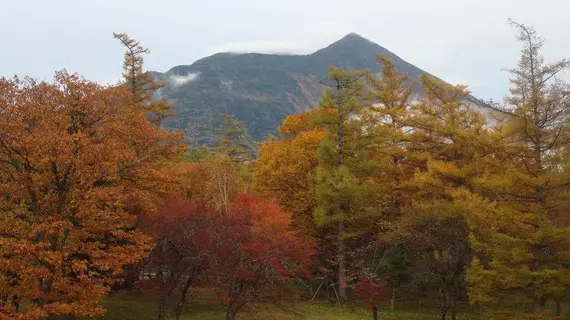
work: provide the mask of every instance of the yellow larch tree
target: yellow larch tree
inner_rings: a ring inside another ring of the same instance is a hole
[[[468,274],[468,280],[471,284],[470,297],[473,302],[484,304],[491,310],[495,310],[495,316],[505,318],[522,317],[521,313],[533,313],[538,318],[540,313],[548,313],[546,302],[556,298],[568,288],[570,275],[566,266],[570,258],[570,229],[564,217],[568,211],[570,176],[568,169],[567,153],[570,145],[570,129],[569,125],[570,95],[569,85],[558,78],[559,74],[570,67],[568,59],[546,64],[541,53],[543,42],[532,27],[510,21],[519,32],[517,39],[524,45],[517,68],[508,70],[511,75],[511,88],[504,105],[489,104],[496,122],[496,132],[503,137],[502,144],[497,144],[494,156],[486,158],[488,172],[476,180],[479,198],[471,201],[474,213],[470,221],[473,231],[472,244],[479,254]],[[499,310],[506,300],[520,302],[511,310]]]

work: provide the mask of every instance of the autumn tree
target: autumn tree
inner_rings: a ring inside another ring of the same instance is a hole
[[[379,237],[387,248],[401,248],[410,259],[409,273],[411,284],[416,284],[423,289],[435,288],[440,292],[442,309],[441,319],[445,319],[449,310],[455,317],[454,304],[463,286],[464,273],[471,256],[467,236],[469,232],[466,221],[467,210],[456,203],[455,195],[468,187],[472,178],[481,172],[476,161],[482,154],[489,154],[490,150],[478,148],[477,142],[486,136],[484,117],[473,109],[467,102],[468,92],[462,86],[454,87],[428,76],[424,76],[420,79],[424,94],[421,98],[411,101],[411,86],[405,74],[400,74],[389,59],[380,56],[376,58],[383,65],[381,78],[370,74],[367,78],[372,106],[364,116],[369,118],[367,131],[375,133],[369,136],[374,140],[372,158],[380,174],[370,175],[381,191],[383,221],[386,227],[379,231]],[[389,281],[397,280],[399,273],[392,274],[385,265],[384,272],[378,272]],[[384,249],[371,246],[371,251],[377,252]]]
[[[236,188],[241,181],[240,177],[237,172],[238,170],[238,165],[232,161],[232,160],[227,154],[219,154],[211,157],[209,162],[211,169],[212,180],[210,181],[212,190],[211,195],[215,205],[216,210],[225,215],[229,210],[229,203],[239,192]]]
[[[169,169],[170,174],[175,178],[181,188],[180,192],[191,202],[195,204],[203,207],[209,210],[214,210],[216,207],[216,203],[212,196],[217,190],[212,182],[213,176],[213,165],[207,161],[191,162],[182,161],[171,166]]]
[[[547,300],[560,294],[568,285],[569,274],[565,264],[570,260],[570,229],[562,217],[567,214],[570,177],[568,170],[567,152],[570,141],[568,122],[570,102],[570,92],[568,84],[559,79],[559,75],[570,66],[568,59],[546,64],[540,51],[544,42],[532,27],[510,21],[519,33],[517,37],[523,47],[517,68],[507,70],[511,76],[511,89],[503,104],[488,104],[496,121],[496,132],[502,136],[503,144],[497,144],[494,156],[486,158],[489,171],[477,180],[479,196],[467,200],[473,205],[473,215],[470,223],[473,231],[472,244],[479,254],[469,271],[470,297],[473,302],[488,304],[494,310],[506,299],[514,299],[528,304],[515,310],[506,311],[503,316],[509,318],[526,310],[536,314],[543,311]]]
[[[362,116],[366,118],[367,125],[366,130],[371,133],[374,161],[378,163],[378,170],[383,173],[374,178],[382,180],[377,183],[383,187],[381,191],[384,195],[384,202],[389,203],[386,214],[392,219],[400,214],[406,195],[397,188],[397,183],[410,179],[413,174],[413,167],[409,164],[410,156],[406,149],[409,131],[413,126],[409,120],[413,108],[412,97],[412,84],[407,75],[399,72],[390,59],[380,55],[375,58],[382,67],[380,76],[368,74],[366,81],[369,88],[369,97],[371,105]]]
[[[195,162],[180,161],[174,164],[169,165],[167,169],[169,174],[179,187],[176,192],[183,193],[191,202],[201,206],[210,211],[214,211],[223,214],[229,212],[229,204],[233,198],[239,194],[247,191],[249,187],[248,175],[244,177],[239,170],[239,166],[233,162],[225,155],[209,154],[199,161]]]
[[[163,119],[173,114],[173,106],[163,100],[153,99],[153,96],[166,84],[156,81],[151,74],[143,69],[144,56],[150,53],[149,49],[142,47],[138,41],[130,37],[125,33],[113,33],[113,37],[119,40],[125,48],[123,67],[123,83],[128,89],[130,93],[131,103],[138,106],[140,110],[148,114],[152,122],[161,128]]]
[[[220,303],[225,311],[227,320],[237,320],[237,315],[243,308],[252,303],[270,303],[277,305],[291,293],[285,285],[299,276],[307,276],[307,271],[312,261],[312,247],[310,241],[295,235],[290,228],[291,216],[283,211],[274,203],[260,200],[254,197],[244,195],[232,200],[230,214],[224,217],[223,230],[219,234],[219,242],[210,271],[209,278]]]
[[[316,205],[316,198],[314,182],[316,171],[318,164],[317,153],[320,143],[324,140],[326,133],[325,128],[312,125],[311,120],[317,113],[324,111],[324,109],[316,108],[305,113],[291,115],[286,118],[278,129],[281,136],[280,140],[261,143],[260,154],[255,162],[254,181],[256,191],[267,197],[274,197],[283,208],[287,208],[293,215],[293,228],[301,234],[314,236],[317,232],[314,221],[313,215]]]
[[[460,199],[463,194],[472,194],[474,181],[484,172],[485,166],[480,162],[483,158],[492,156],[497,138],[488,132],[486,120],[482,114],[474,109],[467,99],[468,93],[463,86],[451,86],[428,76],[423,76],[422,83],[427,97],[412,107],[410,116],[407,121],[411,129],[406,148],[411,156],[410,164],[416,167],[414,176],[401,186],[406,190],[413,193],[414,198],[408,205],[400,228],[404,235],[402,239],[411,253],[415,256],[416,282],[423,287],[436,288],[440,294],[441,310],[440,318],[445,320],[449,312],[452,319],[456,319],[456,304],[465,288],[464,276],[472,257],[472,251],[468,241],[469,230],[467,222],[470,212],[469,207]]]
[[[247,142],[246,134],[239,123],[229,115],[224,115],[224,122],[218,130],[220,134],[218,146],[212,147],[203,146],[192,149],[180,158],[178,163],[170,168],[183,186],[183,192],[193,201],[205,207],[206,209],[224,214],[228,213],[230,201],[239,194],[247,192],[251,178],[251,169],[247,163],[252,157],[250,146]]]
[[[292,214],[292,228],[298,234],[311,237],[316,243],[317,251],[316,262],[313,267],[311,280],[303,282],[311,296],[324,292],[331,293],[337,289],[330,285],[336,283],[334,272],[336,261],[335,245],[331,240],[331,234],[337,229],[332,226],[317,226],[314,219],[314,212],[317,206],[315,182],[317,168],[319,164],[317,152],[321,144],[327,135],[326,129],[319,119],[333,111],[323,108],[314,108],[304,113],[291,115],[286,118],[278,129],[280,140],[270,140],[261,144],[260,155],[255,162],[254,179],[255,190],[265,197],[275,198],[280,206],[289,210]]]
[[[294,212],[295,227],[304,234],[314,234],[318,241],[323,270],[330,268],[328,261],[332,258],[338,267],[340,262],[336,253],[328,252],[332,233],[337,233],[336,244],[343,237],[342,251],[347,240],[351,242],[349,251],[353,252],[358,246],[365,245],[373,234],[369,227],[378,225],[377,213],[384,210],[387,203],[399,197],[393,196],[391,183],[397,174],[397,160],[386,157],[388,146],[394,146],[394,133],[389,139],[386,128],[379,126],[389,118],[389,112],[396,118],[396,113],[402,114],[411,93],[410,87],[405,83],[407,78],[398,73],[389,60],[378,56],[378,61],[384,64],[382,81],[363,71],[352,73],[333,68],[330,73],[333,87],[325,96],[321,107],[313,109],[305,113],[288,116],[279,129],[281,140],[264,142],[261,148],[260,156],[256,163],[255,181],[257,188],[263,194],[275,196],[280,203]],[[355,174],[352,195],[345,190],[333,190],[339,187],[329,184],[332,173],[340,168]],[[346,208],[353,216],[333,213],[340,208],[328,192],[337,192],[338,196],[350,198],[351,205]],[[340,220],[347,220],[346,232],[338,236],[338,227],[332,227]],[[378,88],[374,93],[380,96],[368,97],[367,85]],[[340,263],[341,274],[346,273],[344,264]],[[368,233],[369,239],[354,236]],[[342,152],[337,147],[339,140],[343,147]],[[371,106],[370,101],[382,103]],[[379,114],[385,109],[384,115]]]
[[[202,162],[206,161],[210,153],[210,149],[205,146],[201,145],[201,146],[194,147],[190,147],[188,151],[187,151],[183,154],[177,159],[178,162],[187,163],[195,163]]]
[[[346,251],[347,221],[354,219],[356,214],[354,212],[359,210],[358,194],[364,190],[359,179],[352,170],[358,161],[358,155],[362,149],[366,134],[359,116],[365,108],[365,82],[363,81],[368,72],[363,71],[346,71],[331,66],[328,74],[333,86],[325,92],[320,107],[330,111],[314,121],[320,121],[327,130],[327,135],[320,145],[318,152],[319,165],[316,175],[316,192],[317,206],[315,212],[315,220],[317,225],[324,226],[334,224],[337,229],[336,235],[337,255],[337,280],[340,299],[347,300],[346,290],[348,283],[346,276],[347,270]]]
[[[157,212],[147,214],[142,224],[142,229],[156,240],[156,244],[143,271],[145,275],[142,281],[143,288],[146,292],[157,293],[160,301],[158,319],[164,319],[168,307],[172,307],[175,319],[180,319],[189,291],[199,278],[207,273],[211,258],[216,252],[216,238],[218,230],[216,229],[219,224],[219,215],[213,214],[204,208],[182,197],[171,197],[161,206]]]
[[[378,55],[375,60],[382,66],[380,77],[369,73],[367,76],[367,84],[370,85],[373,104],[373,112],[378,118],[377,124],[379,128],[396,130],[401,128],[403,124],[402,119],[406,117],[410,106],[412,94],[412,87],[407,74],[404,74],[397,70],[392,61],[388,58],[384,56]],[[396,133],[394,133],[387,136],[392,136]]]
[[[252,175],[250,163],[255,154],[255,147],[251,139],[243,128],[240,122],[236,120],[230,115],[223,115],[223,124],[216,130],[219,134],[218,146],[209,148],[210,152],[209,156],[203,160],[202,167],[207,166],[209,177],[209,195],[214,203],[216,211],[224,214],[228,213],[230,201],[238,194],[248,192]]]
[[[396,292],[402,284],[406,282],[410,272],[410,264],[406,253],[396,242],[385,245],[377,240],[371,242],[367,245],[357,249],[359,258],[356,262],[354,268],[358,270],[356,278],[351,287],[356,297],[372,309],[373,319],[378,319],[378,308],[380,303],[388,299],[391,290],[391,300],[390,307],[393,312],[395,306]]]
[[[440,305],[440,319],[444,320],[449,316],[455,320],[457,316],[457,305],[459,300],[464,294],[466,286],[464,280],[466,270],[471,260],[472,255],[468,240],[469,231],[465,217],[465,209],[453,202],[437,202],[425,203],[420,205],[416,204],[408,217],[404,217],[398,226],[401,236],[398,240],[399,245],[405,249],[410,261],[408,269],[409,279],[407,286],[409,291],[433,292],[438,294]]]
[[[371,308],[373,320],[378,320],[378,306],[388,295],[386,286],[384,283],[380,282],[374,277],[370,278],[364,278],[359,282],[352,286],[355,293],[367,306]]]
[[[0,211],[0,319],[43,319],[62,315],[92,317],[105,311],[98,304],[105,296],[124,266],[142,260],[150,248],[150,238],[133,228],[136,218],[130,205],[135,202],[143,211],[152,210],[156,193],[162,189],[167,181],[158,169],[159,163],[177,156],[185,150],[180,136],[159,131],[154,128],[139,109],[135,107],[124,87],[104,87],[64,72],[58,72],[53,83],[35,81],[28,79],[0,79]]]

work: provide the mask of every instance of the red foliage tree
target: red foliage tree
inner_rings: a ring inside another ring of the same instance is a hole
[[[384,283],[379,283],[374,281],[370,279],[364,279],[352,287],[355,294],[360,297],[362,301],[368,305],[372,310],[373,319],[376,320],[378,319],[378,314],[377,310],[378,304],[388,296],[388,292]]]
[[[286,283],[300,276],[308,276],[307,269],[312,262],[312,243],[295,235],[290,229],[291,215],[281,210],[279,206],[272,202],[260,200],[252,196],[244,195],[236,198],[230,205],[230,213],[224,219],[216,254],[212,262],[210,271],[212,284],[220,302],[226,313],[226,320],[235,320],[238,312],[242,310],[244,306],[253,302],[266,303],[277,303],[287,295]]]
[[[220,225],[219,215],[211,214],[200,207],[183,198],[170,198],[156,213],[145,216],[142,226],[145,231],[156,239],[156,245],[144,270],[144,277],[141,282],[145,293],[159,296],[161,301],[159,309],[158,319],[163,319],[168,306],[173,305],[175,318],[179,320],[189,289],[197,279],[207,271],[210,260],[216,250],[217,229]]]

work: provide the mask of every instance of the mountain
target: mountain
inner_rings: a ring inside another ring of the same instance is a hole
[[[164,73],[152,72],[156,78],[167,83],[160,94],[175,105],[176,115],[165,122],[166,129],[185,130],[187,142],[191,144],[211,144],[216,142],[216,129],[221,125],[222,113],[230,114],[243,123],[248,133],[255,139],[260,141],[267,139],[268,135],[274,133],[285,117],[290,114],[305,111],[317,105],[327,80],[329,64],[348,69],[369,69],[373,72],[380,72],[380,66],[374,58],[378,54],[389,57],[401,72],[406,72],[413,80],[426,72],[407,62],[385,48],[354,33],[351,33],[327,47],[307,55],[284,55],[249,53],[242,54],[230,53],[220,53],[201,59],[190,65],[177,66]]]

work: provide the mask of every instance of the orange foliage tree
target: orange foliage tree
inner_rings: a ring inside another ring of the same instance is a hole
[[[287,116],[278,130],[281,136],[280,140],[263,142],[261,146],[259,156],[255,163],[254,184],[256,189],[262,196],[275,198],[279,205],[291,211],[293,215],[293,228],[297,233],[311,236],[318,247],[318,253],[314,267],[312,281],[303,283],[311,296],[315,290],[319,291],[322,283],[334,281],[335,253],[334,243],[331,239],[332,230],[316,226],[313,215],[317,205],[315,185],[315,180],[318,163],[318,151],[319,147],[327,135],[326,129],[322,126],[323,119],[331,115],[330,110],[323,108],[315,108],[304,113]]]
[[[61,71],[52,83],[13,79],[0,79],[0,192],[0,319],[41,319],[60,315],[92,317],[105,311],[97,304],[106,295],[125,265],[138,262],[145,257],[150,247],[149,238],[134,228],[136,217],[132,210],[134,202],[139,210],[151,210],[157,193],[164,189],[169,180],[159,172],[159,164],[178,155],[186,149],[179,136],[156,130],[139,109],[133,105],[126,89],[121,87],[104,87]]]
[[[264,142],[261,146],[259,157],[256,161],[254,179],[256,190],[265,196],[275,197],[279,204],[292,212],[294,228],[301,233],[314,235],[316,231],[313,219],[313,213],[316,205],[314,184],[313,180],[318,165],[317,150],[326,135],[325,129],[314,125],[311,120],[327,110],[319,109],[313,109],[305,113],[292,115],[287,117],[279,128],[279,132],[282,136],[282,140]]]

